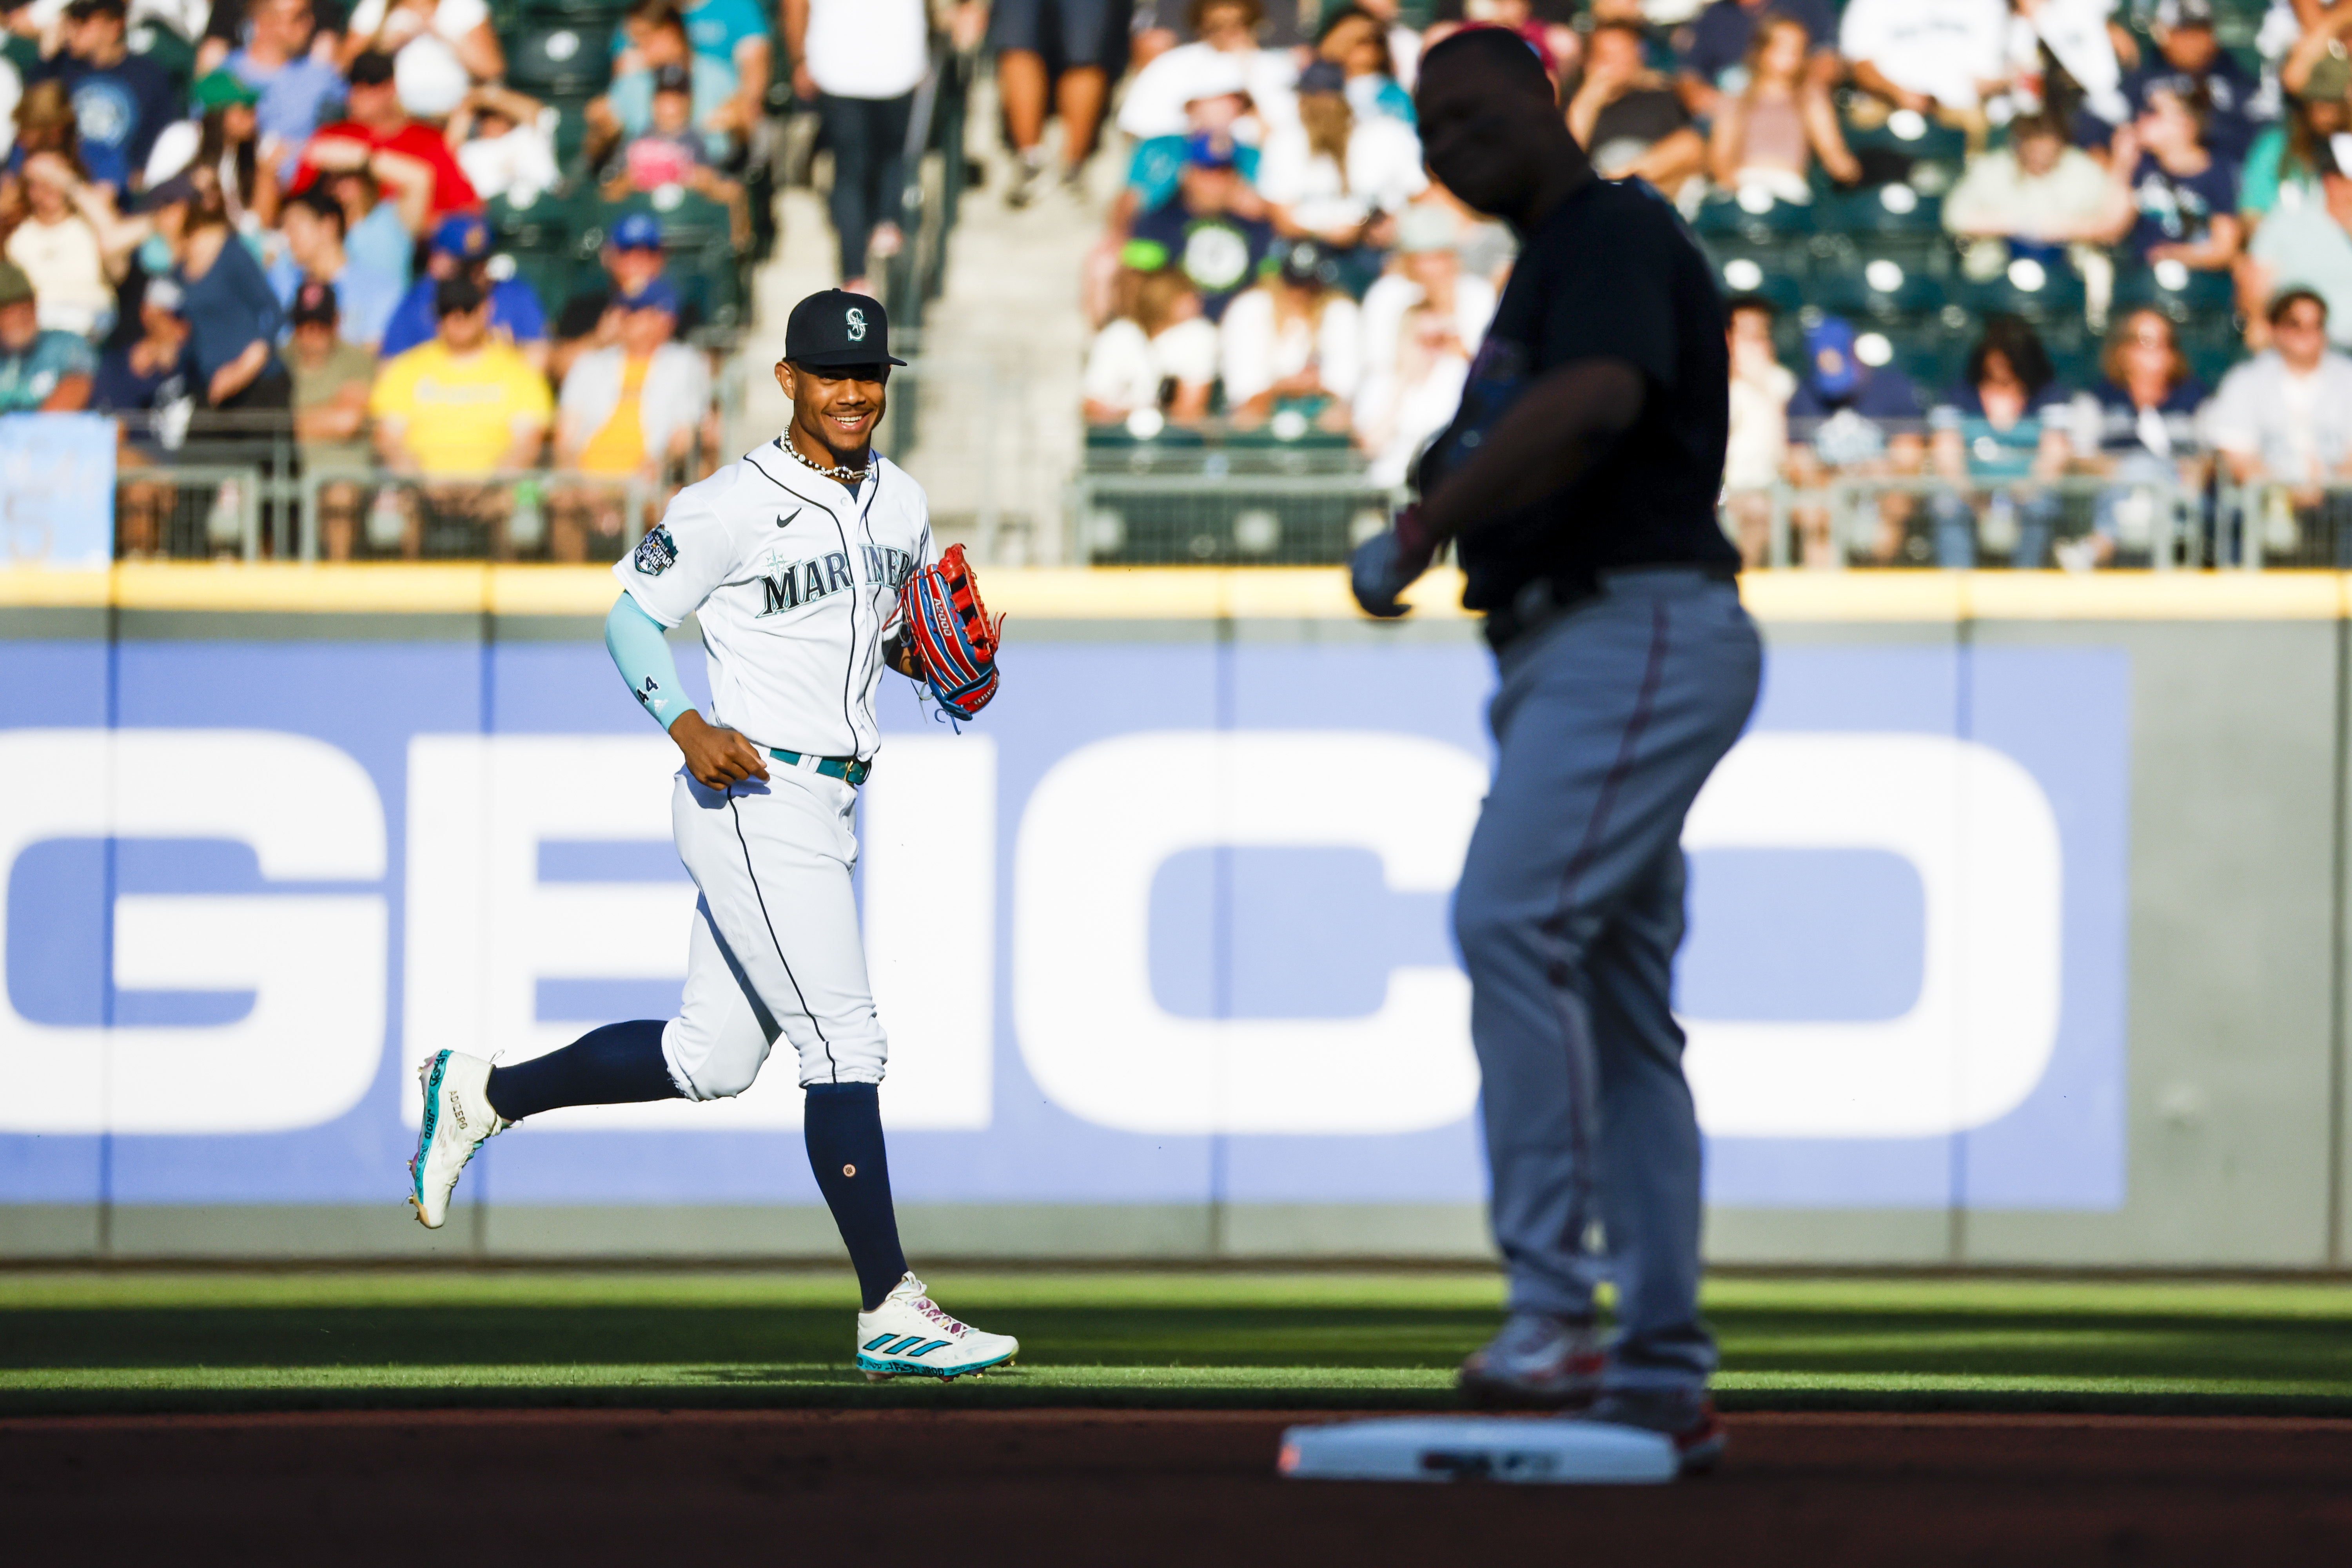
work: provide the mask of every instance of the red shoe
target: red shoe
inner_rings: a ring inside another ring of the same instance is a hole
[[[1480,1408],[1571,1411],[1589,1405],[1599,1393],[1604,1358],[1591,1322],[1546,1314],[1514,1311],[1494,1340],[1464,1361],[1457,1384],[1469,1405]]]

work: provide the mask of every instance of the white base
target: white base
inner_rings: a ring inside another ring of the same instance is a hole
[[[1411,1481],[1483,1480],[1541,1484],[1661,1484],[1675,1479],[1681,1465],[1673,1440],[1662,1434],[1625,1426],[1558,1419],[1414,1418],[1370,1420],[1291,1427],[1285,1432],[1277,1469],[1292,1479]]]

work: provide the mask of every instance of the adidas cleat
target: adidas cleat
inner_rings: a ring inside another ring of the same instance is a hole
[[[461,1173],[482,1142],[510,1125],[492,1110],[486,1092],[490,1062],[444,1049],[426,1058],[418,1068],[424,1100],[418,1145],[409,1166],[413,1183],[409,1200],[427,1229],[444,1226],[451,1196]]]
[[[950,1380],[1007,1365],[1019,1352],[1018,1339],[975,1330],[951,1318],[929,1299],[923,1282],[908,1271],[877,1310],[858,1314],[856,1365],[873,1382],[905,1374]]]

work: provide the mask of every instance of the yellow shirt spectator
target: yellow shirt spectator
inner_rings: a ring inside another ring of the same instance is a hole
[[[471,352],[457,353],[440,337],[389,360],[380,374],[370,400],[370,413],[413,458],[419,471],[427,476],[480,475],[499,468],[521,436],[533,426],[543,429],[552,416],[552,402],[545,378],[515,348],[500,340],[484,338]]]

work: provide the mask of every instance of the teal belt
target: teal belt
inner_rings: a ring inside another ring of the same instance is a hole
[[[813,771],[824,775],[841,779],[853,786],[862,785],[870,772],[871,763],[853,758],[827,757],[811,759],[799,752],[782,749],[771,749],[772,758],[798,768],[805,762],[811,764]]]

